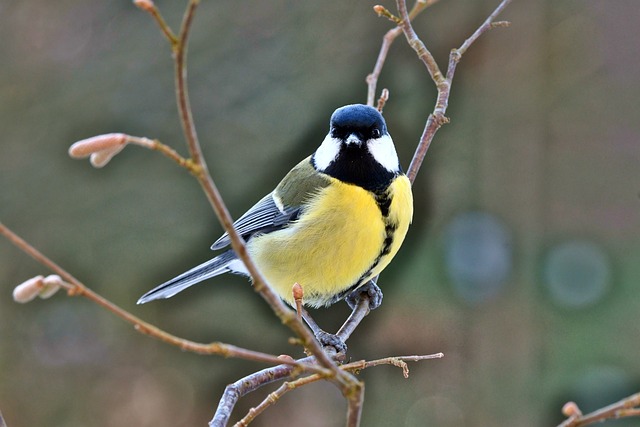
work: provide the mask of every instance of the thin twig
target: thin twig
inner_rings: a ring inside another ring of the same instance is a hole
[[[192,116],[187,87],[187,71],[186,60],[188,40],[196,8],[200,0],[190,0],[184,15],[177,43],[172,46],[175,64],[175,73],[176,95],[180,118],[187,142],[193,161],[200,169],[200,173],[195,175],[202,187],[212,207],[230,238],[231,247],[246,267],[253,280],[254,288],[267,302],[275,313],[285,325],[289,327],[300,339],[305,348],[313,354],[319,364],[331,372],[325,377],[335,383],[349,402],[348,420],[356,420],[356,424],[350,424],[354,421],[348,421],[348,425],[357,425],[360,416],[353,417],[354,409],[358,406],[356,401],[362,399],[362,394],[360,382],[350,374],[339,369],[334,362],[324,351],[312,333],[297,316],[295,312],[288,308],[269,286],[249,255],[244,241],[234,228],[232,219],[210,174],[203,156]]]
[[[318,375],[310,375],[305,377],[283,383],[278,389],[271,393],[258,405],[250,409],[249,412],[233,427],[245,427],[266,409],[279,401],[282,396],[288,392],[300,387],[317,381],[323,378]],[[402,368],[404,378],[408,378],[409,371],[406,362],[411,361],[415,362],[425,360],[443,358],[444,356],[441,352],[436,354],[417,356],[398,356],[368,361],[363,360],[341,365],[341,369],[356,372],[356,373],[364,369],[381,365],[390,365]]]
[[[511,0],[503,0],[476,31],[457,49],[452,49],[445,78],[441,73],[432,56],[418,37],[412,26],[406,10],[406,0],[397,0],[398,9],[403,22],[401,27],[409,43],[427,68],[437,88],[438,93],[433,113],[429,115],[422,135],[407,172],[408,179],[413,183],[435,134],[442,125],[450,122],[446,115],[452,81],[455,73],[456,67],[462,56],[471,45],[483,34],[494,27],[492,24],[496,17],[504,10]]]
[[[303,343],[315,355],[315,359],[327,369],[315,368],[292,361],[275,358],[281,365],[261,371],[268,375],[268,379],[256,381],[261,386],[278,378],[273,373],[275,369],[281,367],[282,377],[297,375],[304,370],[316,370],[318,379],[323,378],[329,379],[338,385],[348,402],[347,426],[358,426],[361,415],[364,385],[353,376],[338,368],[329,356],[324,353],[308,329],[268,286],[248,255],[244,242],[232,227],[232,220],[208,171],[197,136],[188,98],[186,64],[187,44],[192,23],[199,0],[191,0],[186,9],[179,36],[175,36],[155,8],[150,12],[171,44],[175,62],[176,96],[182,125],[192,159],[184,159],[170,149],[166,150],[156,144],[155,149],[187,168],[197,177],[223,226],[230,236],[232,247],[247,267],[254,280],[255,288],[271,306],[280,319],[298,335]],[[275,357],[248,350],[242,356],[238,348],[221,343],[201,344],[175,337],[141,320],[113,304],[94,292],[0,224],[0,232],[24,250],[25,245],[32,249],[25,251],[70,283],[68,291],[71,295],[83,295],[135,325],[138,330],[189,350],[209,354],[220,354],[273,362]],[[419,159],[416,167],[410,167],[409,176],[413,180],[435,131],[447,120],[445,116],[449,93],[449,89],[455,66],[447,70],[447,78],[443,77],[432,56],[413,30],[404,0],[398,0],[398,8],[402,19],[400,25],[408,41],[425,64],[438,88],[439,95],[434,113],[430,116],[414,160]],[[493,20],[501,10],[500,6],[485,22],[489,22],[486,28],[481,27],[456,51],[455,64],[459,62],[461,54],[485,31],[496,26]],[[353,323],[348,319],[340,332],[347,338],[368,310],[360,304],[352,313]],[[381,50],[372,83],[367,79],[375,94],[375,85],[388,50],[388,45],[385,51]],[[404,362],[397,358],[387,358],[389,363],[405,368]],[[420,156],[418,152],[426,140],[426,147]],[[420,4],[431,4],[435,2],[416,2],[414,9]],[[505,6],[510,2],[506,0],[500,4]],[[353,314],[357,312],[365,313],[361,316]],[[355,369],[362,369],[362,363]],[[372,105],[374,96],[368,103]]]
[[[432,79],[438,88],[444,81],[444,77],[433,56],[431,53],[417,35],[411,24],[411,20],[408,13],[406,5],[406,0],[396,0],[398,11],[402,20],[400,24],[400,27],[405,35],[408,43],[415,51],[426,67]]]
[[[273,382],[295,375],[294,368],[290,365],[279,365],[256,372],[242,378],[227,386],[220,400],[213,418],[209,423],[209,427],[225,427],[238,400],[245,395]],[[313,363],[315,357],[311,356],[297,361],[303,363]]]
[[[640,393],[636,393],[612,404],[582,416],[576,405],[576,413],[571,415],[562,423],[557,427],[580,427],[604,421],[610,419],[616,419],[632,417],[640,417]]]
[[[82,296],[101,306],[127,322],[132,324],[137,331],[169,344],[176,346],[183,350],[205,355],[219,355],[225,357],[233,357],[279,365],[285,363],[306,371],[318,372],[323,375],[330,375],[329,371],[313,365],[302,365],[297,362],[284,361],[276,356],[250,350],[219,342],[207,343],[199,343],[178,337],[144,321],[131,313],[121,308],[87,287],[76,278],[8,228],[0,222],[0,234],[25,253],[44,266],[58,275],[65,281],[61,284],[70,296]]]
[[[243,262],[253,279],[254,284],[253,288],[265,299],[282,322],[291,329],[300,337],[304,344],[317,358],[319,363],[333,371],[340,381],[346,384],[350,382],[335,366],[334,362],[323,352],[322,348],[306,326],[297,317],[296,313],[286,306],[267,284],[266,280],[259,271],[249,255],[244,241],[234,228],[232,219],[213,180],[210,175],[202,153],[192,114],[188,95],[186,63],[187,44],[194,15],[199,0],[191,0],[184,15],[178,42],[174,50],[176,94],[179,112],[188,147],[194,163],[200,168],[200,173],[196,175],[212,207],[230,238],[232,249]]]
[[[450,54],[446,78],[451,82],[457,65],[459,62],[462,56],[475,41],[483,34],[489,30],[495,28],[502,28],[507,27],[511,24],[507,21],[494,22],[498,15],[507,7],[511,0],[507,0],[501,2],[498,6],[472,35],[464,41],[462,45],[457,49],[453,49]]]
[[[185,11],[182,22],[178,39],[172,46],[174,55],[175,69],[176,98],[181,122],[189,151],[194,162],[203,168],[202,173],[206,173],[206,163],[203,157],[190,106],[187,82],[187,68],[186,61],[189,37],[196,9],[200,2],[199,0],[190,0]]]
[[[368,86],[367,105],[373,106],[376,94],[376,86],[387,56],[389,50],[392,44],[397,37],[402,34],[402,28],[397,27],[388,31],[383,38],[383,40],[373,71],[366,78],[366,82]],[[412,20],[421,12],[430,6],[438,2],[440,0],[427,0],[423,1],[416,1],[412,9],[409,13],[409,18]],[[379,13],[377,9],[378,6],[374,6],[374,10]]]
[[[300,338],[305,346],[316,356],[319,363],[333,372],[335,380],[339,382],[343,392],[357,382],[354,378],[350,378],[337,368],[334,363],[324,352],[322,348],[308,328],[297,317],[296,313],[286,306],[267,284],[266,280],[259,271],[249,255],[244,241],[233,227],[233,221],[209,172],[204,158],[196,131],[188,95],[186,58],[189,35],[195,12],[200,0],[190,0],[184,15],[177,43],[173,48],[175,72],[176,96],[180,118],[187,143],[193,162],[199,169],[199,173],[195,175],[202,187],[212,207],[230,238],[231,246],[237,255],[243,262],[253,279],[253,289],[263,297],[283,323],[295,332]]]
[[[256,407],[250,408],[249,412],[238,422],[233,427],[247,427],[256,417],[264,412],[268,408],[279,401],[282,397],[286,393],[300,387],[317,381],[318,379],[311,376],[306,377],[300,378],[294,381],[285,381],[280,387],[270,394],[258,405]]]
[[[185,168],[187,170],[192,174],[197,176],[199,174],[200,170],[191,159],[184,158],[172,148],[156,139],[151,139],[144,137],[139,137],[127,135],[127,141],[133,144],[141,146],[158,152],[173,161],[181,167]]]
[[[149,13],[154,19],[160,28],[163,34],[167,39],[169,43],[173,45],[177,43],[177,38],[169,26],[164,19],[155,5],[152,0],[134,0],[134,4],[141,9]]]

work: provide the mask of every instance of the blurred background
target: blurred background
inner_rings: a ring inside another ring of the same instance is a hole
[[[416,216],[405,245],[379,282],[385,294],[384,304],[365,320],[348,344],[351,360],[443,352],[445,359],[411,364],[409,380],[397,368],[382,366],[360,373],[366,384],[364,426],[549,426],[561,422],[561,404],[572,399],[586,412],[640,390],[640,296],[640,43],[640,10],[636,0],[551,0],[534,2],[515,1],[501,17],[514,25],[488,33],[465,54],[455,77],[448,113],[452,123],[439,130],[414,186]],[[98,292],[129,311],[177,335],[204,342],[219,340],[274,354],[302,355],[287,343],[288,333],[243,278],[223,276],[164,301],[136,307],[139,295],[211,256],[208,247],[222,232],[195,180],[158,154],[130,146],[101,171],[67,156],[69,144],[100,133],[119,132],[157,138],[186,154],[174,102],[172,63],[168,46],[150,17],[126,1],[73,0],[0,2],[0,220]],[[189,54],[190,89],[196,123],[211,172],[235,218],[271,189],[292,166],[315,149],[328,129],[328,118],[337,106],[366,101],[365,77],[374,66],[382,36],[392,25],[372,12],[373,1],[230,1],[202,2],[195,20]],[[12,288],[33,275],[50,273],[4,240],[0,246],[0,407],[9,426],[152,426],[207,425],[226,384],[265,366],[258,363],[189,354],[136,333],[130,326],[88,301],[60,296],[22,306],[12,301]],[[406,168],[435,100],[434,85],[403,38],[393,45],[379,85],[392,93],[384,115]],[[499,2],[443,0],[419,17],[414,26],[443,68],[451,48],[461,45]],[[317,384],[288,394],[253,425],[343,426],[346,404],[333,385]],[[345,303],[315,312],[317,321],[333,332],[349,314]],[[157,1],[168,22],[177,29],[185,1]],[[235,414],[240,417],[272,388],[242,399]],[[639,425],[629,419],[605,425]]]

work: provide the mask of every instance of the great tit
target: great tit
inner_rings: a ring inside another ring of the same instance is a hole
[[[293,306],[292,286],[297,282],[303,287],[303,304],[313,307],[328,306],[342,299],[374,278],[386,267],[398,251],[406,235],[413,213],[413,202],[410,182],[401,169],[394,144],[381,114],[373,107],[356,104],[339,108],[331,115],[329,132],[315,153],[303,160],[290,171],[271,193],[266,195],[234,223],[234,227],[247,243],[248,252],[274,291],[286,302]],[[243,263],[230,248],[221,254],[149,291],[138,300],[138,304],[170,297],[199,282],[226,272],[249,275]],[[230,237],[225,233],[210,247],[213,251],[230,246]]]

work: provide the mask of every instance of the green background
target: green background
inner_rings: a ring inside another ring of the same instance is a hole
[[[640,297],[640,106],[640,10],[636,0],[515,1],[500,18],[512,21],[512,28],[492,30],[467,52],[457,70],[448,112],[452,122],[438,132],[414,187],[416,214],[405,245],[379,282],[385,293],[384,305],[365,320],[348,344],[352,360],[444,351],[445,359],[411,364],[409,380],[396,367],[378,367],[361,373],[366,385],[363,426],[545,426],[559,423],[562,403],[574,399],[586,412],[640,389]],[[6,1],[0,6],[0,220],[91,287],[124,308],[173,333],[204,342],[219,340],[265,352],[300,354],[286,343],[289,335],[243,278],[223,276],[166,301],[136,307],[135,301],[145,291],[211,256],[207,248],[222,232],[198,186],[189,175],[159,155],[131,146],[100,171],[67,156],[69,144],[100,133],[121,132],[159,139],[186,154],[175,107],[170,51],[151,18],[126,1],[70,0]],[[235,218],[272,188],[294,163],[311,153],[326,134],[330,113],[340,105],[366,101],[365,76],[372,70],[383,35],[392,25],[372,12],[373,2],[204,1],[197,12],[189,54],[190,89],[196,123],[211,172]],[[85,300],[60,296],[22,306],[12,301],[12,287],[46,270],[4,241],[0,245],[0,406],[9,426],[151,426],[206,425],[226,384],[265,366],[257,363],[193,355],[140,335],[127,324]],[[425,69],[402,38],[392,48],[379,85],[392,93],[384,113],[403,165],[407,167],[436,95]],[[442,67],[450,49],[459,46],[497,5],[498,1],[443,0],[419,17],[414,26]],[[333,385],[317,384],[289,394],[257,420],[254,425],[343,426],[346,404]],[[322,326],[334,331],[348,314],[345,303],[314,313]],[[169,24],[177,28],[185,2],[157,1]],[[261,392],[240,401],[238,417],[266,396]]]

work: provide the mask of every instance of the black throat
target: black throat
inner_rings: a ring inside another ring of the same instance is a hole
[[[359,186],[369,191],[376,193],[384,191],[398,174],[390,171],[385,168],[376,161],[368,150],[364,147],[352,145],[348,145],[342,147],[337,157],[323,172],[341,181]]]

